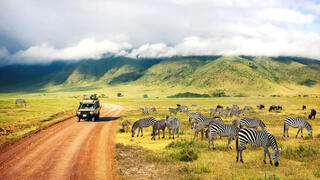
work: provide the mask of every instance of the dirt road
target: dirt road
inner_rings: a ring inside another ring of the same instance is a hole
[[[4,149],[0,153],[0,179],[89,179],[115,179],[114,170],[114,144],[113,139],[117,122],[116,120],[122,110],[121,106],[110,104],[102,104],[102,108],[100,113],[101,119],[95,122],[87,122],[85,121],[77,122],[76,118],[72,118],[63,122],[54,125],[30,137],[24,139],[15,144]]]

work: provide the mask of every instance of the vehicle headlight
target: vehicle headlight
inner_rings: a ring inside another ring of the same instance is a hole
[[[90,114],[93,114],[95,112],[91,111],[90,110]]]
[[[81,113],[82,112],[78,111],[77,114],[80,115]]]

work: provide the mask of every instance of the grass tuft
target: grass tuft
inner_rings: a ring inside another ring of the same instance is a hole
[[[308,160],[316,158],[318,156],[318,152],[317,148],[311,145],[298,145],[300,146],[296,149],[291,146],[287,146],[284,151],[283,153],[285,158],[299,161],[304,162],[308,161]]]

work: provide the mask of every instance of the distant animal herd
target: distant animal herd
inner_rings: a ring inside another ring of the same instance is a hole
[[[250,106],[245,106],[240,109],[238,105],[234,104],[230,107],[225,108],[221,105],[218,105],[214,108],[209,109],[210,117],[206,117],[200,112],[189,112],[189,108],[184,105],[177,104],[177,106],[173,108],[168,108],[168,115],[163,119],[157,120],[153,117],[142,118],[134,122],[131,128],[131,136],[134,137],[138,128],[137,137],[141,134],[141,138],[143,135],[143,128],[152,126],[152,140],[156,140],[156,135],[160,140],[160,131],[164,132],[162,138],[165,138],[165,130],[167,127],[169,134],[169,139],[179,137],[180,120],[176,117],[177,113],[185,113],[188,117],[189,123],[194,132],[194,138],[198,138],[199,132],[201,136],[202,141],[205,135],[208,140],[208,149],[212,144],[212,149],[215,149],[214,144],[214,140],[218,134],[221,137],[228,137],[228,143],[226,147],[231,149],[230,144],[232,140],[236,140],[236,149],[237,153],[236,160],[243,163],[242,151],[246,149],[246,144],[250,144],[254,146],[259,146],[264,148],[264,163],[266,163],[266,155],[268,155],[270,164],[273,165],[268,147],[271,147],[273,151],[272,156],[275,166],[279,166],[279,160],[280,152],[275,137],[266,130],[266,126],[262,120],[255,118],[245,117],[244,115],[246,111],[251,111],[254,109]],[[284,118],[284,137],[289,137],[288,133],[289,127],[298,128],[298,131],[295,137],[297,137],[300,132],[303,138],[303,128],[307,129],[309,137],[312,137],[312,128],[310,124],[301,118],[289,117]],[[122,124],[122,132],[129,132],[130,121],[126,120]],[[268,110],[270,112],[283,110],[283,107],[279,105],[271,105]],[[315,119],[317,113],[315,109],[311,109],[308,119]],[[233,119],[231,124],[227,124],[221,119],[228,116]],[[141,109],[143,115],[149,115],[149,108],[145,107]],[[265,105],[259,104],[256,108],[260,110],[265,109]],[[151,110],[156,114],[157,111],[156,107],[152,106]],[[302,105],[302,110],[306,110],[306,105]],[[195,104],[190,105],[193,107],[198,106]],[[261,130],[258,130],[259,126]]]

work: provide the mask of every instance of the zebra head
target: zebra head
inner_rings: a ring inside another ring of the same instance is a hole
[[[135,131],[137,127],[136,128],[136,123],[138,122],[135,122],[132,127],[132,137],[136,136],[135,135]]]
[[[312,137],[312,129],[308,131],[308,133],[309,137]]]
[[[275,163],[274,162],[275,166],[277,166],[279,165],[279,160],[280,152],[277,148],[273,153],[272,156],[273,159]]]

